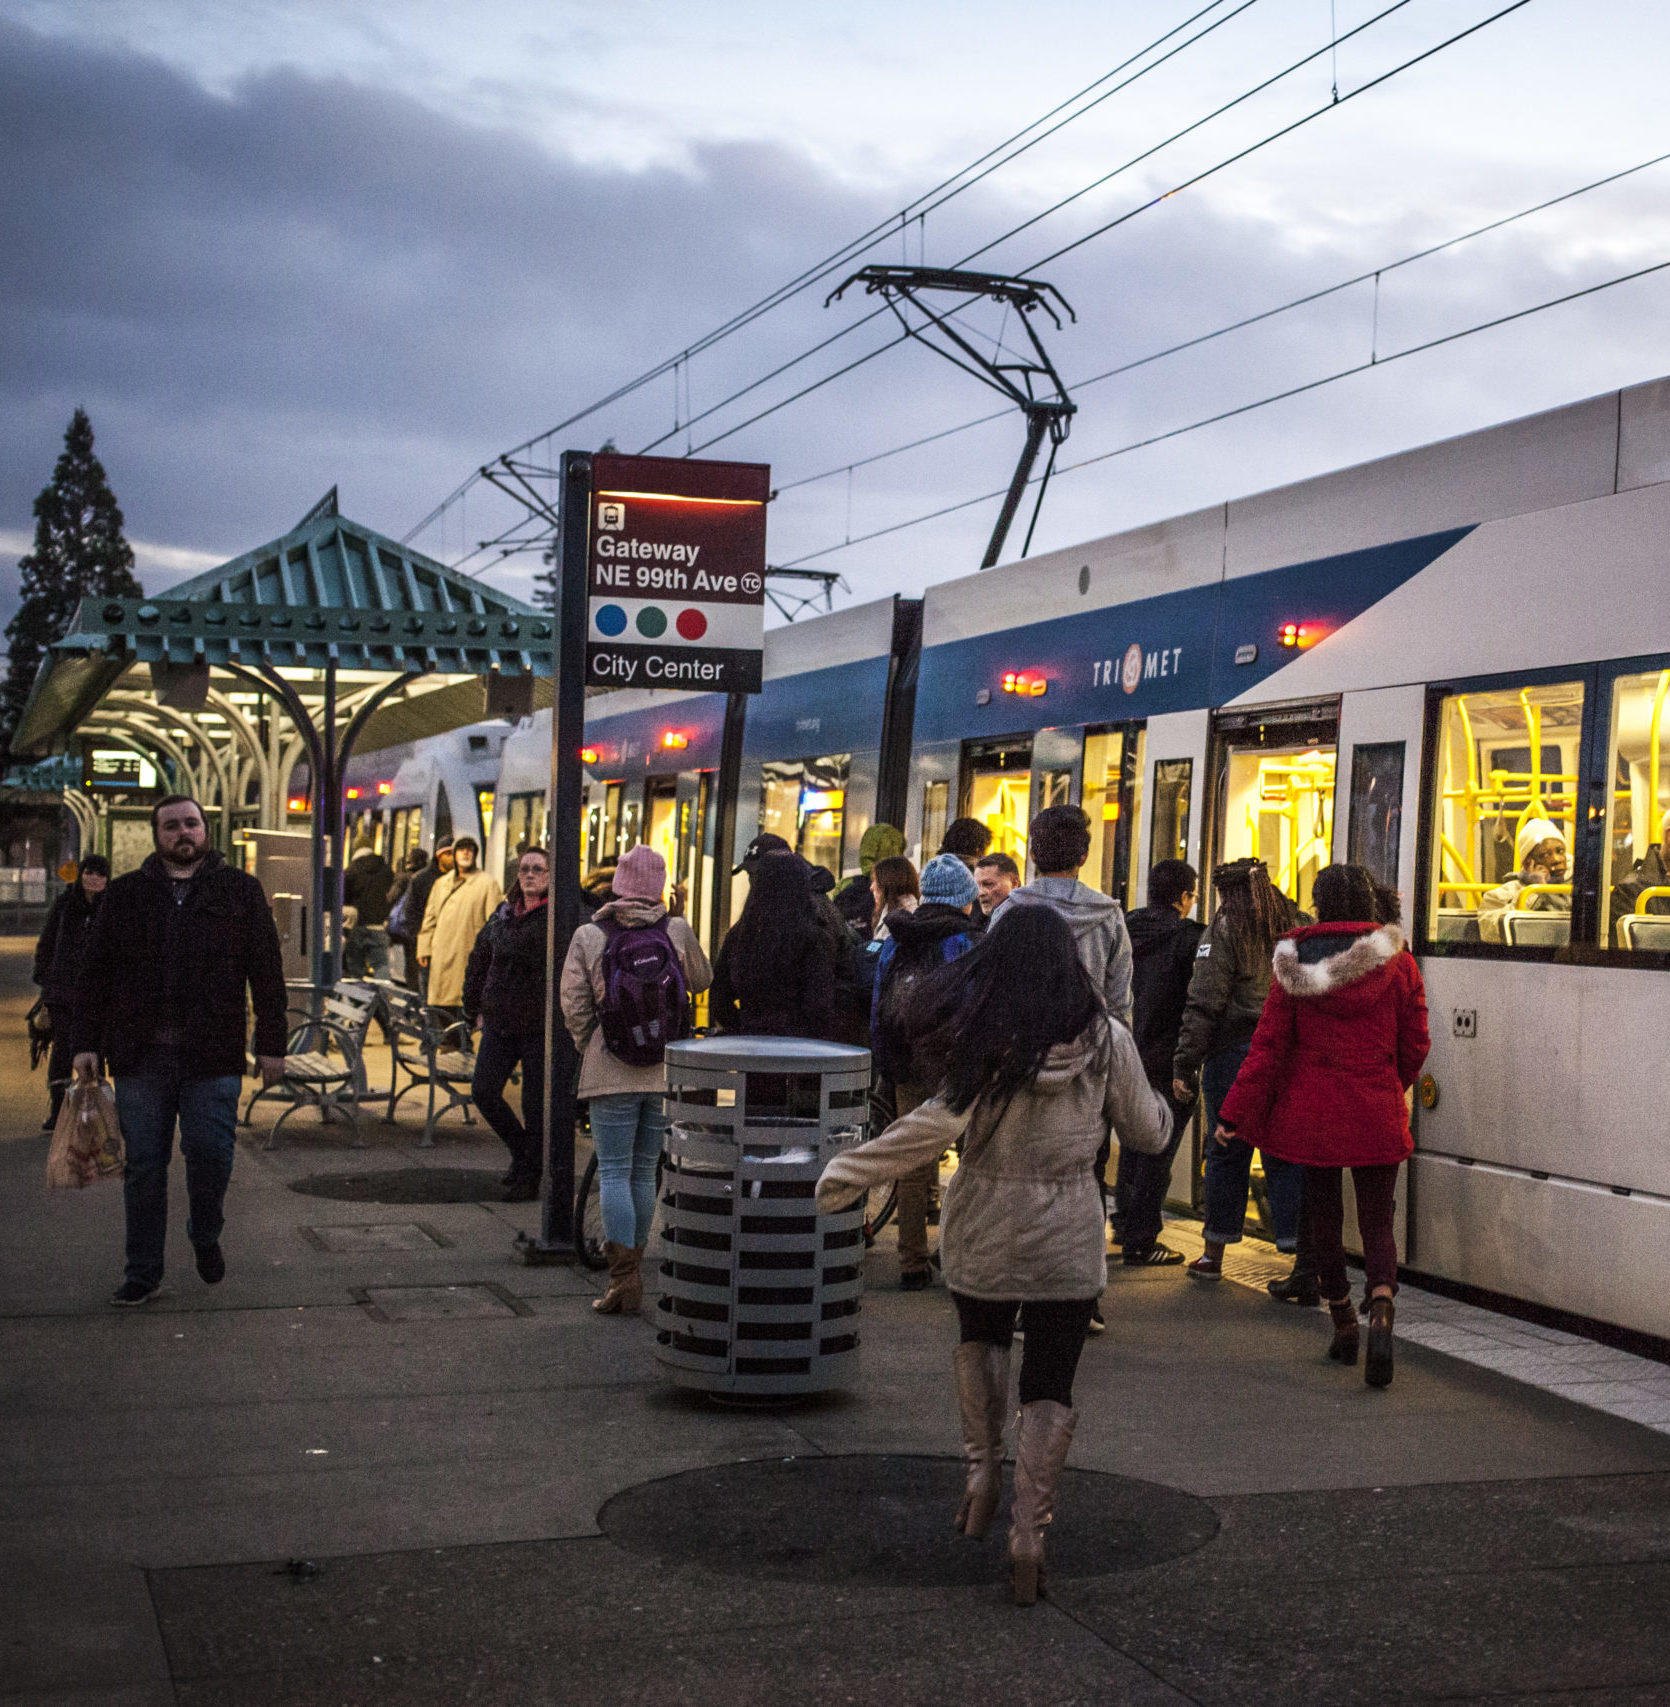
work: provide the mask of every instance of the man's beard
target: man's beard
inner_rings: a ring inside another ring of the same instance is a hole
[[[207,842],[200,844],[191,844],[186,847],[161,852],[161,857],[168,863],[179,866],[197,865],[207,856]]]

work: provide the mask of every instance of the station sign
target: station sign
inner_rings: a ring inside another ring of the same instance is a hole
[[[593,458],[588,560],[586,679],[587,686],[666,688],[699,692],[758,693],[761,689],[769,465],[598,454]]]

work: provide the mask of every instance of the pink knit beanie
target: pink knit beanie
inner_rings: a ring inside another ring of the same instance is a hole
[[[662,856],[648,845],[638,844],[619,860],[611,885],[615,895],[620,899],[661,900],[665,891],[667,874],[665,861]]]

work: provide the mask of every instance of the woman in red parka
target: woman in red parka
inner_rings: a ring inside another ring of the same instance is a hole
[[[1397,1169],[1413,1149],[1406,1099],[1430,1047],[1423,980],[1396,921],[1383,923],[1384,895],[1362,867],[1333,864],[1317,874],[1312,897],[1318,923],[1290,932],[1275,947],[1273,982],[1246,1060],[1223,1107],[1215,1138],[1239,1136],[1278,1157],[1307,1166],[1306,1199],[1323,1297],[1328,1301],[1335,1330],[1328,1358],[1353,1366],[1358,1356],[1358,1330],[1344,1261],[1342,1169],[1351,1167],[1370,1298],[1366,1382],[1382,1388],[1393,1379],[1392,1334],[1397,1260],[1393,1215]]]

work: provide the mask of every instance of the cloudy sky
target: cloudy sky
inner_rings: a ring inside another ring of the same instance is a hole
[[[1670,162],[1404,269],[1243,332],[1094,384],[1093,376],[1670,151],[1661,70],[1670,59],[1670,9],[1652,0],[1532,0],[1430,59],[1396,70],[1510,0],[1035,0],[850,1],[839,9],[761,0],[479,0],[467,10],[432,0],[0,0],[0,618],[15,600],[15,563],[72,408],[86,405],[152,591],[281,533],[333,482],[349,515],[400,537],[487,460],[584,409],[872,229],[892,226],[859,261],[908,259],[1047,277],[1078,313],[1048,344],[1080,407],[1063,463],[1049,495],[1033,549],[1047,549],[1670,371],[1670,273],[1660,274],[1127,455],[1105,452],[1670,257]],[[774,465],[771,559],[839,569],[856,598],[917,589],[978,564],[996,502],[843,545],[1005,485],[1022,437],[1014,414],[849,471],[852,464],[1001,407],[977,382],[893,335],[862,297],[823,304],[839,273],[561,434],[550,447],[700,450]],[[1108,97],[899,234],[897,212],[1172,29],[1180,32],[1094,92]],[[476,550],[512,517],[478,484],[414,541],[523,593],[535,564]],[[1015,347],[1015,328],[994,312],[969,315],[970,334]],[[1165,192],[1303,119],[1291,133],[1165,200]],[[1164,140],[1271,77],[1272,85],[1173,143]],[[772,407],[863,355],[873,358],[784,408]],[[828,348],[755,385],[835,333]]]

